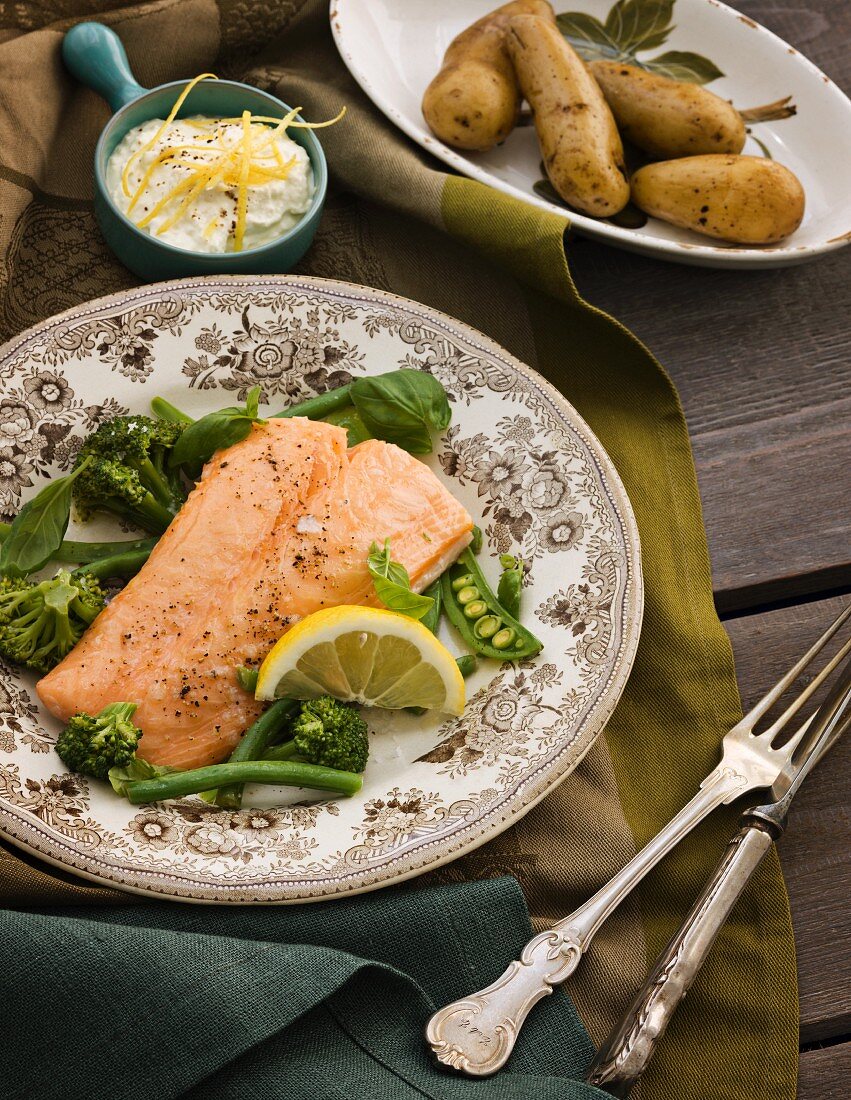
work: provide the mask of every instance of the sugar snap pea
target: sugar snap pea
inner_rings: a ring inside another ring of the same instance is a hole
[[[468,547],[461,555],[458,560],[442,577],[443,605],[447,616],[474,652],[499,660],[512,660],[534,656],[542,649],[542,644],[498,599],[491,589],[473,553]]]
[[[455,659],[461,674],[465,679],[471,675],[476,671],[478,663],[477,658],[475,654],[464,654]]]
[[[434,634],[437,634],[438,629],[442,612],[442,587],[439,577],[421,593],[423,595],[432,599],[433,603],[420,620],[423,625]]]
[[[522,559],[506,554],[502,554],[500,560],[503,570],[498,584],[497,597],[504,608],[515,618],[519,618],[521,601],[522,582],[524,574],[524,564]]]

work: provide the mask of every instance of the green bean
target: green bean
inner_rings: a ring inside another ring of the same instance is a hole
[[[287,760],[299,755],[294,740],[289,740],[267,749],[262,755],[262,759],[267,760]]]
[[[458,560],[442,577],[444,611],[474,653],[501,660],[513,660],[533,656],[541,651],[542,643],[516,619],[491,590],[473,553],[468,546]],[[464,603],[458,598],[464,590],[471,587],[478,589],[478,598]]]
[[[256,760],[235,763],[229,762],[129,783],[126,787],[128,800],[134,804],[146,803],[178,798],[235,784],[255,783],[317,789],[351,796],[361,789],[363,779],[359,774],[288,760]]]
[[[469,547],[473,554],[478,556],[481,551],[483,543],[483,533],[480,527],[475,524],[472,529],[472,540]]]
[[[231,754],[228,763],[233,764],[248,761],[256,761],[262,758],[270,742],[287,724],[299,705],[295,700],[281,699],[271,704],[247,730]],[[243,784],[229,784],[219,788],[215,803],[222,808],[235,810],[241,807],[243,788]]]
[[[151,409],[155,416],[160,419],[175,423],[187,425],[194,422],[192,417],[182,411],[160,396],[155,396],[151,401]]]
[[[83,565],[74,570],[72,575],[80,575],[87,574],[93,576],[99,580],[104,580],[115,577],[128,579],[136,575],[147,561],[151,551],[147,549],[142,549],[118,554],[108,557],[99,558]]]
[[[471,584],[462,587],[456,594],[456,598],[462,606],[475,600],[478,600],[480,595],[478,588]]]
[[[152,550],[158,539],[152,538],[135,540],[123,540],[112,542],[83,542],[64,539],[51,560],[72,564],[85,564],[99,559],[137,550]],[[0,545],[7,538],[11,529],[11,524],[0,523]]]
[[[351,401],[350,394],[350,384],[309,399],[272,415],[272,418],[288,418],[301,416],[314,420],[323,420],[346,428],[348,432],[348,445],[352,446],[372,437]],[[195,421],[162,397],[157,396],[150,401],[153,413],[161,419],[189,425]]]
[[[296,416],[300,416],[315,420],[322,419],[352,403],[350,397],[351,383],[319,395],[285,409],[276,414],[272,414],[272,418],[288,418]]]

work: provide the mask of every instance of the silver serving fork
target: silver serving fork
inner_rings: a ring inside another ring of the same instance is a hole
[[[773,722],[761,733],[754,732],[758,723],[796,681],[851,616],[850,604],[808,651],[723,738],[721,762],[708,774],[694,798],[613,878],[577,910],[528,942],[522,953],[493,984],[437,1011],[427,1024],[426,1038],[438,1060],[470,1076],[486,1076],[499,1070],[507,1061],[523,1023],[532,1007],[573,973],[599,928],[619,904],[667,853],[716,807],[735,800],[746,792],[771,786],[784,769],[807,728],[807,722],[781,745],[781,735],[791,720],[851,651],[851,638]]]
[[[625,1098],[647,1067],[674,1014],[700,970],[729,915],[770,848],[784,832],[791,803],[812,768],[851,727],[851,661],[847,661],[816,713],[806,723],[806,734],[793,757],[784,768],[770,789],[771,802],[746,809],[741,818],[740,827],[683,923],[659,957],[623,1019],[604,1042],[586,1074],[587,1081],[617,1097]]]

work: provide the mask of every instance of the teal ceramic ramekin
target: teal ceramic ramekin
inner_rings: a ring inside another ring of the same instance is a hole
[[[116,206],[106,188],[106,166],[111,154],[130,129],[154,118],[166,118],[188,81],[176,81],[147,91],[134,80],[121,40],[110,28],[95,22],[77,24],[64,36],[62,52],[65,65],[76,78],[102,95],[115,113],[102,132],[96,148],[94,166],[96,219],[107,242],[120,261],[146,282],[191,275],[287,273],[311,245],[322,213],[327,187],[327,164],[322,148],[310,129],[293,129],[288,135],[306,150],[312,166],[316,191],[310,209],[295,226],[273,241],[262,246],[233,253],[203,253],[175,247],[136,227]],[[224,80],[208,80],[195,85],[177,114],[178,118],[196,115],[210,117],[235,117],[249,109],[253,114],[281,118],[291,109],[278,99],[246,84]]]

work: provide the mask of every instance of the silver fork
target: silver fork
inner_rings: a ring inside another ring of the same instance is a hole
[[[745,792],[771,786],[790,759],[809,723],[805,723],[781,745],[781,732],[851,650],[851,638],[762,734],[754,732],[758,723],[794,683],[851,615],[850,604],[810,649],[723,738],[721,762],[705,777],[696,795],[622,870],[577,910],[528,942],[518,961],[513,961],[499,979],[485,989],[445,1006],[433,1015],[426,1028],[427,1040],[439,1061],[471,1076],[486,1076],[499,1070],[507,1061],[523,1023],[533,1006],[573,973],[600,926],[640,881],[670,850],[716,807],[734,801]]]

